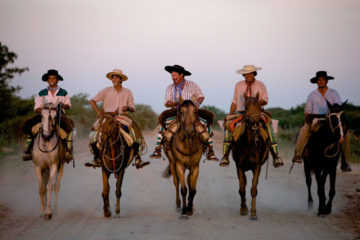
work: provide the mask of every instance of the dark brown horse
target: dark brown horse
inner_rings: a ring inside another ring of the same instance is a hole
[[[102,171],[103,187],[102,196],[104,204],[104,217],[110,217],[111,215],[109,200],[109,193],[110,189],[109,180],[109,176],[113,173],[117,177],[116,188],[115,194],[117,199],[115,211],[118,216],[120,212],[120,204],[121,190],[125,169],[131,162],[133,158],[134,154],[121,133],[120,129],[122,126],[119,121],[117,121],[115,117],[116,113],[105,113],[103,117],[100,120],[100,125],[98,141],[97,146],[100,152],[101,160],[102,158],[101,165]]]
[[[179,108],[177,120],[181,125],[170,142],[165,142],[164,147],[164,151],[169,161],[169,165],[164,173],[163,177],[169,177],[173,174],[173,180],[176,191],[176,202],[177,208],[180,208],[179,187],[179,181],[181,186],[182,206],[182,215],[193,215],[193,202],[196,191],[196,185],[199,172],[199,165],[202,154],[204,150],[204,147],[198,134],[195,129],[195,127],[198,122],[198,111],[193,102],[189,100],[184,100]],[[189,173],[185,181],[185,172],[188,168]],[[189,187],[188,204],[186,201],[187,191]]]
[[[245,172],[251,170],[253,174],[253,177],[251,191],[252,200],[251,205],[251,219],[255,220],[257,219],[256,210],[256,204],[257,188],[261,167],[266,161],[268,157],[269,148],[270,144],[266,132],[262,126],[261,117],[261,106],[259,102],[259,94],[255,98],[249,97],[244,93],[245,101],[245,128],[243,133],[236,142],[232,144],[233,158],[236,164],[239,183],[240,187],[239,192],[241,199],[240,215],[248,215],[248,209],[246,203],[246,184],[247,182]]]
[[[304,169],[306,178],[306,182],[308,190],[308,199],[309,209],[312,205],[311,184],[312,180],[311,173],[314,172],[318,188],[317,187],[317,192],[319,199],[318,215],[321,216],[331,213],[332,207],[332,202],[335,195],[336,169],[341,149],[339,142],[339,140],[344,138],[346,131],[345,117],[343,112],[346,102],[341,105],[336,104],[332,105],[328,102],[327,103],[329,111],[327,115],[313,117],[323,117],[320,127],[316,132],[312,133],[309,139],[303,155],[304,163]],[[329,198],[327,204],[326,202],[325,187],[326,179],[329,174],[330,180]]]

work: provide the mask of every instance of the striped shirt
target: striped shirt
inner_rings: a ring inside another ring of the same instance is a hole
[[[310,93],[307,99],[305,107],[304,112],[310,114],[326,114],[328,109],[326,101],[326,99],[332,104],[341,104],[341,100],[339,95],[337,91],[331,88],[328,88],[326,92],[324,98],[321,94],[318,89],[316,89]]]
[[[61,101],[64,105],[69,105],[71,108],[71,103],[70,98],[66,90],[59,87],[58,88],[55,92],[53,96],[49,90],[48,92],[48,88],[46,88],[40,91],[38,95],[35,98],[35,103],[34,110],[36,110],[38,108],[43,108],[45,104],[49,103],[53,103],[56,107]]]
[[[196,100],[200,97],[204,97],[204,96],[200,88],[197,84],[192,81],[191,81],[184,79],[185,82],[182,90],[181,91],[181,95],[184,101],[185,100],[192,100],[193,96]],[[175,84],[172,84],[167,87],[165,97],[165,105],[167,101],[174,101],[174,98]],[[179,91],[176,91],[176,98],[178,102],[179,100]]]
[[[116,91],[116,89],[112,86],[113,87],[108,87],[102,90],[93,98],[90,100],[94,100],[96,102],[102,102],[103,104],[103,108],[105,112],[114,112],[118,109],[119,113],[123,112],[122,111],[122,107],[126,106],[131,107],[135,109],[134,100],[132,93],[129,89],[122,87],[120,91]]]
[[[248,97],[249,96],[255,97],[258,92],[259,94],[259,100],[264,100],[267,104],[268,100],[268,94],[265,86],[262,81],[256,80],[251,84],[251,87],[248,87],[248,85],[245,80],[238,82],[235,87],[234,96],[232,102],[232,103],[236,104],[236,111],[240,112],[245,110],[245,106],[244,105],[245,101],[244,96],[243,96],[246,91]]]

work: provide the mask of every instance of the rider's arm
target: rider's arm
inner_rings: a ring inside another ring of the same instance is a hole
[[[236,109],[236,105],[237,104],[233,103],[231,105],[229,114],[231,115],[232,113],[233,115]]]
[[[93,109],[100,118],[102,114],[101,112],[98,108],[96,102],[94,100],[90,100],[89,103],[92,107]]]
[[[168,101],[165,103],[165,107],[176,107],[177,105],[177,103],[173,101]]]

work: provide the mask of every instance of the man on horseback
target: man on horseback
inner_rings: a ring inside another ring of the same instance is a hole
[[[39,92],[39,93],[35,98],[35,104],[34,108],[35,112],[39,114],[32,118],[27,120],[24,124],[25,142],[25,151],[23,155],[23,160],[25,161],[32,160],[32,153],[33,139],[37,132],[33,127],[41,123],[41,116],[40,114],[43,108],[46,103],[52,103],[56,106],[61,103],[63,110],[71,108],[71,103],[70,98],[66,90],[58,86],[58,82],[63,80],[62,76],[58,74],[58,70],[51,69],[42,76],[42,81],[46,81],[49,86]],[[65,156],[65,160],[68,164],[73,158],[72,153],[72,141],[74,125],[71,119],[65,116],[66,115],[61,115],[60,128],[66,132],[66,136],[63,140],[66,151]]]
[[[123,87],[121,83],[129,78],[118,69],[114,69],[113,71],[106,74],[107,78],[112,81],[114,87],[107,87],[102,90],[93,98],[89,102],[92,107],[97,114],[98,118],[102,119],[104,112],[115,112],[120,110],[121,115],[119,116],[119,120],[124,130],[132,137],[134,142],[131,147],[134,149],[135,161],[135,165],[137,169],[141,168],[149,164],[149,162],[143,162],[139,154],[139,148],[141,148],[141,141],[143,141],[140,129],[136,128],[137,125],[134,120],[126,116],[126,112],[135,112],[134,99],[132,93],[129,89]],[[98,121],[94,125],[95,130],[90,135],[90,143],[91,149],[94,155],[94,159],[92,161],[85,163],[85,166],[92,167],[100,167],[100,155],[99,151],[96,146],[96,142],[97,130],[95,126],[97,125]],[[102,101],[102,110],[99,110],[97,103]]]
[[[175,122],[176,122],[176,110],[179,105],[180,97],[184,100],[194,100],[197,109],[203,101],[204,97],[200,88],[195,82],[188,80],[183,77],[188,76],[192,74],[183,68],[184,67],[177,65],[172,66],[166,66],[165,70],[170,73],[174,84],[169,85],[166,90],[165,99],[165,107],[175,110],[170,115],[165,117],[165,126],[161,126],[160,129],[157,140],[155,150],[151,156],[150,154],[150,158],[160,158],[162,146],[164,139],[165,133],[167,136],[167,140],[171,139],[171,138],[177,130]],[[212,133],[210,126],[205,119],[200,116],[200,121],[197,123],[195,128],[197,133],[199,134],[202,140],[207,147],[207,159],[210,160],[218,161],[218,159],[215,155],[213,148],[213,144]],[[162,113],[168,112],[167,110]]]
[[[228,120],[231,116],[235,116],[236,119],[241,119],[241,115],[243,117],[245,108],[244,93],[250,97],[255,97],[258,92],[259,96],[259,101],[261,106],[265,106],[268,102],[268,96],[266,88],[264,84],[260,81],[255,78],[258,70],[262,69],[253,65],[245,65],[242,69],[235,71],[239,74],[241,74],[244,76],[245,80],[238,82],[235,87],[234,95],[230,109],[230,114],[226,117]],[[262,115],[267,132],[270,138],[271,147],[270,150],[271,154],[272,154],[274,167],[281,167],[284,163],[279,159],[276,139],[273,130],[271,122],[271,116],[269,112],[262,110]],[[220,162],[220,166],[225,167],[229,165],[229,156],[231,149],[231,143],[233,139],[232,132],[225,128],[223,150],[224,155]],[[236,123],[239,127],[242,124],[244,124],[242,119]],[[239,114],[234,115],[236,110]],[[227,122],[231,123],[231,121],[229,120]]]
[[[316,131],[318,124],[320,118],[325,118],[326,113],[327,115],[328,108],[326,100],[332,104],[336,103],[341,105],[341,100],[338,92],[334,89],[327,87],[328,81],[335,78],[331,76],[328,76],[326,71],[318,71],[315,77],[311,78],[310,83],[317,84],[318,88],[311,92],[308,97],[306,102],[304,111],[305,113],[305,120],[304,124],[300,130],[296,143],[295,153],[292,162],[302,163],[302,154],[308,140],[312,132]],[[344,137],[341,143],[341,170],[345,172],[351,171],[349,160],[350,135],[348,131]]]

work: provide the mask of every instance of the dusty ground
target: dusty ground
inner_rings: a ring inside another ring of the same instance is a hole
[[[101,191],[102,186],[100,170],[83,167],[84,162],[91,158],[86,140],[76,140],[75,147],[76,168],[66,165],[59,195],[59,210],[49,222],[39,218],[40,206],[37,182],[31,162],[22,162],[19,154],[1,159],[0,178],[0,239],[54,239],[157,239],[280,239],[360,239],[360,166],[353,164],[353,171],[349,173],[338,172],[336,187],[337,192],[334,200],[333,213],[329,216],[322,218],[316,216],[317,200],[315,186],[313,187],[314,209],[307,210],[306,188],[301,165],[294,166],[293,172],[289,175],[290,162],[286,160],[283,168],[275,169],[269,164],[268,179],[264,179],[266,164],[263,168],[258,189],[257,207],[258,221],[251,221],[248,216],[242,217],[239,213],[240,199],[238,193],[238,183],[233,161],[229,168],[221,168],[214,162],[201,162],[197,191],[194,202],[196,210],[193,216],[186,220],[179,218],[179,213],[175,211],[175,194],[173,185],[171,180],[161,178],[161,174],[167,163],[161,160],[152,160],[151,165],[140,171],[131,166],[126,170],[124,181],[120,218],[111,217],[107,219],[103,217]],[[114,188],[115,179],[111,176],[111,204],[113,215],[115,199]],[[153,147],[154,139],[146,136],[149,152],[142,158],[146,159]],[[221,134],[217,134],[214,142],[221,143]],[[215,149],[217,154],[221,155],[220,143]],[[251,201],[248,190],[248,206]],[[252,175],[248,174],[249,183]]]

